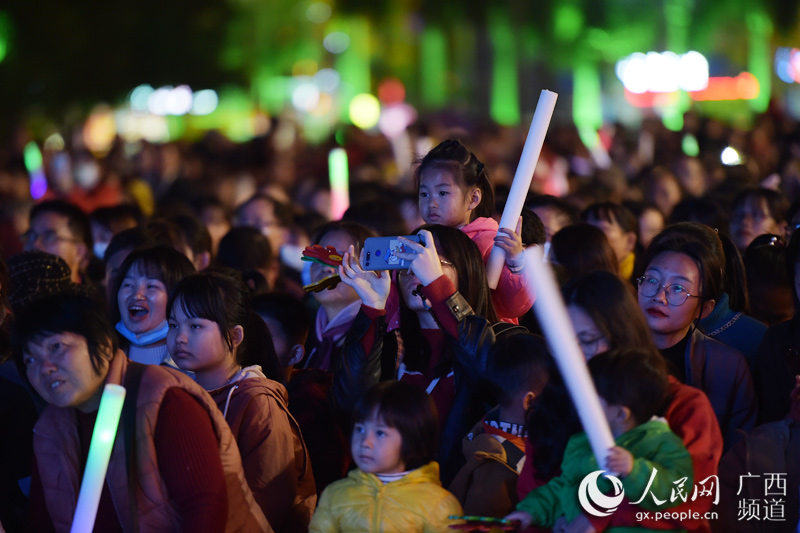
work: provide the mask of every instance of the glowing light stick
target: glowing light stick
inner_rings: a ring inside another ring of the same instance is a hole
[[[106,384],[101,399],[97,417],[91,440],[88,457],[86,465],[71,529],[71,533],[91,533],[94,527],[98,507],[115,438],[126,393],[126,389],[120,385]]]
[[[531,297],[536,296],[533,308],[568,389],[599,466],[604,470],[608,450],[615,445],[613,436],[607,422],[583,355],[579,347],[558,287],[549,266],[543,262],[541,249],[537,246],[529,248],[524,252],[526,265],[523,275],[527,276],[528,286],[532,292]]]
[[[47,182],[43,167],[43,157],[41,151],[35,142],[31,141],[24,147],[24,163],[31,177],[30,182],[30,191],[31,197],[35,200],[40,199],[47,192]]]
[[[335,148],[329,152],[329,173],[331,192],[331,215],[333,220],[340,220],[349,206],[349,192],[348,183],[349,177],[347,152],[342,148]]]
[[[541,151],[545,137],[555,106],[558,94],[547,90],[542,90],[532,121],[530,128],[501,219],[499,227],[514,230],[520,216]],[[487,276],[490,288],[496,289],[505,259],[505,252],[495,245],[491,252],[487,266]]]

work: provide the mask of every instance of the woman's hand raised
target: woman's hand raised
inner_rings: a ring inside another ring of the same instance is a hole
[[[406,251],[399,253],[395,253],[396,256],[410,262],[410,269],[421,283],[424,287],[428,285],[438,278],[443,275],[440,259],[436,250],[434,239],[431,233],[427,230],[422,230],[417,234],[422,238],[424,245],[410,240],[403,237],[398,237],[405,245]]]
[[[339,268],[339,274],[342,282],[351,287],[361,299],[364,305],[377,309],[384,309],[390,292],[391,280],[388,271],[366,271],[362,269],[361,264],[364,260],[364,250],[362,249],[360,256],[360,262],[354,258],[354,247],[352,244],[343,256],[342,264]]]

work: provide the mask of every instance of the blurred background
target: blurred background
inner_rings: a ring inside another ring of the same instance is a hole
[[[344,122],[370,129],[377,114],[388,132],[417,114],[448,110],[464,116],[488,118],[501,125],[518,125],[534,110],[541,88],[559,92],[558,120],[573,120],[587,139],[607,121],[635,124],[655,114],[672,130],[682,129],[683,114],[689,110],[746,124],[774,98],[795,115],[800,113],[800,58],[796,0],[570,0],[533,2],[524,0],[467,1],[371,0],[143,0],[135,2],[28,0],[0,9],[0,101],[4,130],[23,124],[37,137],[75,126],[91,116],[98,137],[110,127],[130,140],[139,136],[153,142],[198,137],[205,130],[218,129],[235,142],[265,133],[274,118],[290,112],[311,142],[320,142]]]
[[[178,177],[190,181],[231,208],[254,191],[268,187],[288,201],[325,212],[312,190],[329,187],[327,154],[332,147],[346,146],[352,181],[405,186],[413,159],[446,136],[459,135],[488,163],[499,185],[510,182],[542,88],[560,95],[533,191],[564,195],[575,190],[574,176],[598,179],[597,170],[618,168],[629,181],[654,164],[676,165],[686,156],[702,163],[710,186],[723,180],[718,165],[748,165],[748,180],[758,183],[794,163],[792,140],[800,110],[800,37],[797,0],[562,0],[556,1],[394,0],[140,0],[136,2],[26,0],[0,6],[0,198],[22,202],[48,197],[65,197],[90,210],[110,202],[96,191],[108,184],[151,213]],[[781,137],[781,153],[758,156]]]

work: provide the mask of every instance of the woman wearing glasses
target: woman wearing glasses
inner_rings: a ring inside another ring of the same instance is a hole
[[[747,363],[739,351],[706,336],[695,327],[697,322],[710,314],[720,296],[724,265],[717,254],[711,252],[720,246],[716,233],[708,227],[707,231],[685,232],[671,232],[667,229],[656,237],[646,251],[644,275],[638,278],[638,302],[650,330],[653,341],[667,361],[670,371],[679,381],[703,390],[709,398],[722,430],[726,449],[732,445],[737,429],[748,431],[754,427],[757,411],[752,382]]]
[[[638,307],[636,294],[630,284],[608,271],[597,270],[578,277],[566,284],[562,293],[579,345],[587,361],[598,354],[611,349],[634,349],[648,357],[660,357],[651,337],[649,328]],[[569,437],[579,431],[575,417],[565,414],[566,394],[562,379],[551,379],[528,414],[526,456],[518,484],[518,495],[521,499],[531,490],[557,476]],[[681,438],[692,459],[694,483],[718,474],[717,466],[722,455],[723,444],[719,424],[709,401],[703,391],[679,382],[674,376],[669,376],[669,393],[658,413],[666,420],[673,432]],[[614,527],[662,528],[667,524],[672,528],[698,532],[711,530],[707,520],[699,518],[712,508],[713,498],[699,498],[671,509],[674,518],[655,521],[641,521],[640,507],[630,504],[638,498],[638,494],[627,499],[612,516],[599,518],[587,515],[574,521],[570,528],[587,519],[598,531]]]

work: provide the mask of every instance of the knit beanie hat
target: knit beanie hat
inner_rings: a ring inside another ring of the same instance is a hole
[[[71,270],[65,261],[58,256],[40,251],[24,251],[10,257],[7,261],[10,277],[9,303],[13,312],[17,314],[26,306],[35,300],[41,297],[69,290],[73,287],[71,280]]]

